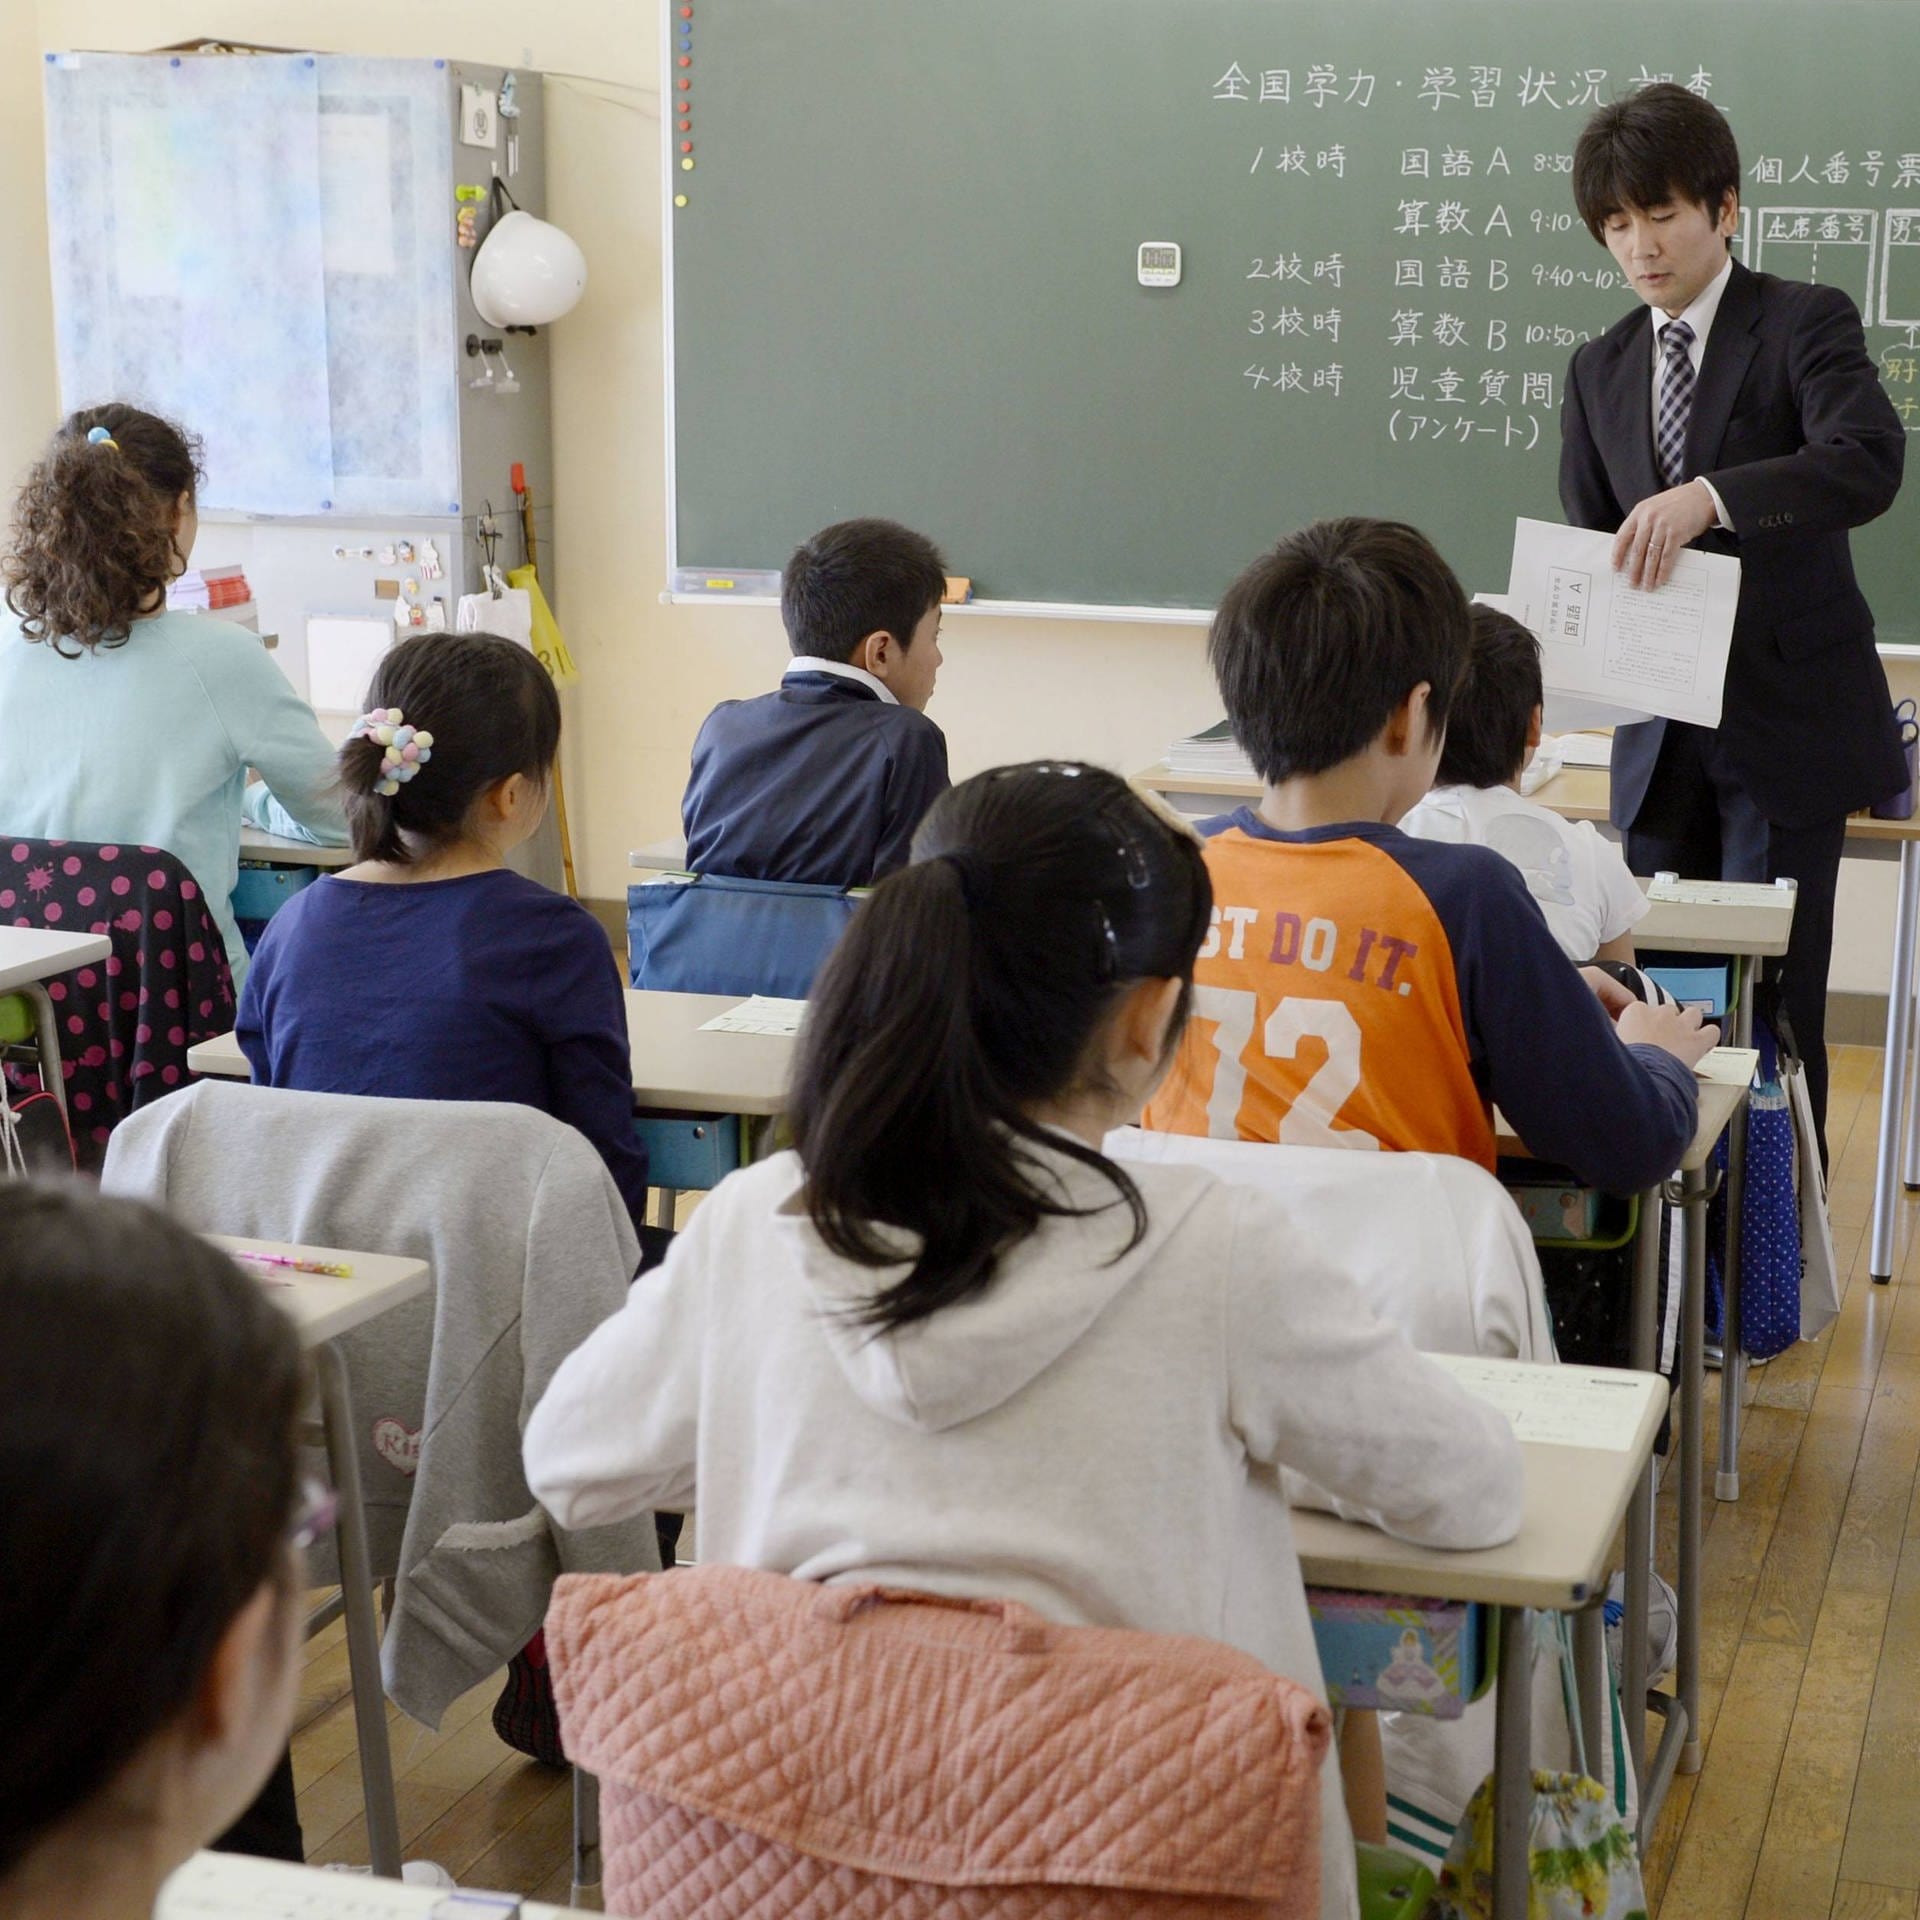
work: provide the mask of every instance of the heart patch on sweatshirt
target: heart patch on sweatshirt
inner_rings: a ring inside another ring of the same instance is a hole
[[[410,1476],[417,1474],[422,1444],[421,1431],[408,1428],[403,1421],[393,1416],[382,1416],[374,1421],[371,1431],[372,1444],[380,1458],[400,1473]]]

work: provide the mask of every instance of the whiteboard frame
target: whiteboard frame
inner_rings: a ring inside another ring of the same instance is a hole
[[[659,0],[659,59],[661,114],[662,325],[665,391],[663,396],[667,580],[684,566],[678,547],[676,326],[674,258],[677,210],[673,203],[679,169],[674,165],[675,69],[673,62],[673,0]],[[1108,604],[987,599],[954,604],[945,611],[975,616],[1090,621],[1144,625],[1205,626],[1212,620],[1212,608],[1164,608]],[[659,596],[661,605],[778,607],[777,596],[675,591],[664,587]],[[707,572],[725,571],[721,563],[700,562]]]

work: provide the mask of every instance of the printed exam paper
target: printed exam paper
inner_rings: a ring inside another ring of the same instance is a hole
[[[1719,724],[1739,586],[1740,562],[1728,556],[1684,550],[1667,585],[1654,593],[1635,589],[1610,564],[1614,536],[1521,517],[1517,522],[1507,603],[1541,641],[1543,678],[1548,692],[1577,695],[1638,709],[1648,714],[1710,727]]]

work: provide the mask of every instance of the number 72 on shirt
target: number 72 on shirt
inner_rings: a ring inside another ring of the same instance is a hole
[[[1302,1041],[1318,1041],[1324,1048],[1324,1060],[1297,1088],[1281,1114],[1277,1138],[1282,1145],[1379,1150],[1380,1140],[1355,1125],[1335,1125],[1341,1112],[1362,1084],[1361,1029],[1351,1009],[1340,999],[1290,995],[1277,1001],[1261,1028],[1261,1046],[1268,1060],[1290,1063],[1299,1059]],[[1250,990],[1201,985],[1194,988],[1194,1020],[1184,1045],[1189,1049],[1211,1044],[1216,1056],[1206,1108],[1207,1133],[1216,1138],[1238,1138],[1248,1075],[1247,1055],[1258,1016],[1258,995]],[[1270,1083],[1262,1083],[1268,1093],[1279,1093]]]

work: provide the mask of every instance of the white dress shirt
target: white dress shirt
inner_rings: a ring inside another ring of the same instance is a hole
[[[1650,421],[1659,420],[1664,356],[1662,343],[1665,331],[1675,318],[1686,322],[1694,334],[1687,350],[1696,383],[1695,398],[1708,335],[1731,273],[1732,259],[1731,253],[1719,273],[1682,313],[1672,317],[1656,307],[1653,311],[1653,360]],[[1712,498],[1720,530],[1733,531],[1725,506],[1716,489],[1702,476],[1696,476]]]
[[[811,656],[797,656],[790,660],[782,677],[798,673],[821,673],[850,679],[870,689],[886,704],[899,704],[898,699],[882,680],[863,669],[846,662]]]

